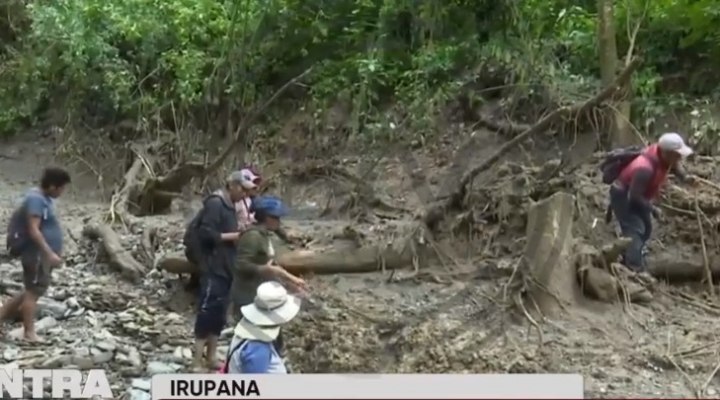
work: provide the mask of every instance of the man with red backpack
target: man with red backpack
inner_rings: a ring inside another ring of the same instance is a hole
[[[680,168],[679,161],[693,153],[692,149],[686,145],[682,137],[676,133],[666,133],[659,138],[658,142],[645,148],[633,147],[615,150],[609,154],[601,166],[603,182],[611,184],[610,191],[610,209],[617,219],[623,235],[632,240],[621,260],[625,266],[636,272],[643,272],[645,268],[643,257],[644,248],[652,233],[652,224],[651,217],[659,218],[661,212],[652,205],[668,175],[672,173],[685,183],[695,183],[695,177],[687,174]],[[608,214],[608,220],[612,216]]]

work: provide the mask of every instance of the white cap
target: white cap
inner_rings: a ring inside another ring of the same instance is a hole
[[[238,171],[232,172],[227,181],[229,181],[240,184],[243,188],[248,189],[253,189],[257,187],[261,178],[250,169],[249,168],[245,168]]]
[[[660,149],[667,151],[675,152],[679,154],[683,157],[687,157],[693,153],[693,151],[690,147],[686,145],[683,138],[677,133],[666,133],[661,135],[658,141],[658,145]]]

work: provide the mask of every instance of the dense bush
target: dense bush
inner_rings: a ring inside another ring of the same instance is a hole
[[[310,66],[314,66],[304,93],[298,93],[320,109],[341,98],[349,102],[354,118],[365,124],[391,104],[401,104],[402,111],[427,116],[429,110],[449,100],[466,84],[493,74],[506,84],[522,89],[542,84],[576,97],[581,87],[596,85],[599,73],[596,45],[597,2],[558,0],[547,1],[435,0],[310,0],[223,1],[219,0],[7,0],[0,8],[8,17],[0,21],[0,127],[5,133],[50,118],[96,125],[114,124],[127,119],[144,123],[152,119],[167,124],[177,116],[190,117],[196,121],[216,117],[225,109],[244,110]],[[629,0],[615,3],[618,46],[621,57],[628,45],[627,28],[643,20],[635,48],[647,59],[635,81],[636,91],[647,104],[662,95],[680,90],[695,96],[711,96],[717,88],[717,66],[720,59],[720,34],[715,28],[720,16],[720,3],[710,0]]]

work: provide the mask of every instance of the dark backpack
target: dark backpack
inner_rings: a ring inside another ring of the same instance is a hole
[[[26,211],[25,198],[22,204],[13,213],[8,223],[6,237],[6,248],[9,255],[14,258],[19,258],[31,241],[29,237],[27,226],[29,221],[27,220]],[[44,211],[45,215],[47,211],[47,206]]]
[[[599,168],[602,174],[602,182],[606,184],[612,184],[620,175],[627,166],[639,156],[644,156],[643,153],[646,147],[638,146],[632,146],[615,149],[609,152],[605,157]],[[651,157],[647,158],[655,165],[655,160]]]
[[[194,262],[199,260],[201,245],[198,232],[201,221],[203,217],[206,203],[210,198],[217,196],[216,194],[212,194],[203,199],[203,206],[188,224],[183,238],[183,243],[186,248],[186,253],[190,253],[194,260],[188,260]]]
[[[19,221],[20,217],[19,213],[23,211],[19,210],[11,217],[11,221],[8,225],[6,237],[6,248],[10,256],[14,258],[20,257],[28,244],[29,240],[27,233],[27,229],[21,229]]]

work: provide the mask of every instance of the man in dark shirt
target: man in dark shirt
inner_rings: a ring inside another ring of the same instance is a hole
[[[199,306],[195,324],[195,346],[194,369],[199,370],[206,368],[213,370],[218,367],[216,356],[218,338],[225,325],[230,298],[230,292],[232,281],[232,273],[237,257],[236,242],[240,236],[236,214],[235,203],[243,197],[242,174],[237,170],[229,176],[225,187],[207,198],[200,213],[197,229],[199,241],[199,261],[202,265],[202,271]]]
[[[646,242],[650,239],[652,232],[652,224],[651,217],[659,218],[661,212],[652,205],[652,201],[656,198],[668,174],[672,173],[685,183],[693,183],[696,179],[682,170],[679,164],[680,160],[692,154],[692,149],[686,145],[682,137],[676,133],[666,133],[661,136],[657,143],[648,147],[621,172],[619,177],[612,185],[610,189],[610,203],[612,210],[620,225],[623,235],[632,239],[623,257],[623,263],[630,269],[640,272],[644,270],[643,253]]]
[[[61,196],[65,188],[71,181],[69,173],[61,168],[46,168],[43,173],[39,188],[30,189],[25,195],[21,204],[11,217],[8,228],[8,243],[8,247],[16,245],[23,269],[24,292],[5,303],[0,311],[0,320],[4,320],[19,310],[21,314],[24,327],[24,338],[29,341],[38,342],[42,339],[35,333],[34,318],[37,301],[46,291],[50,285],[52,268],[59,267],[62,263],[63,232],[55,214],[55,199]]]

